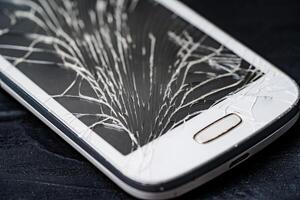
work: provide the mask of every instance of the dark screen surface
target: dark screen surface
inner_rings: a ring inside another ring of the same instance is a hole
[[[162,6],[153,1],[121,0],[104,1],[100,0],[32,1],[12,1],[0,0],[1,21],[0,48],[0,53],[49,94],[101,137],[125,155],[157,138],[207,109],[261,77],[263,73],[243,60],[228,49]]]
[[[131,200],[135,199],[124,192],[68,144],[16,101],[6,92],[0,89],[0,146],[1,168],[0,195],[2,199],[58,199],[62,200],[75,199],[91,200],[98,199]],[[192,8],[198,12],[267,59],[291,76],[300,84],[300,65],[299,61],[300,55],[300,1],[296,0],[285,1],[279,0],[230,0],[226,1],[214,0],[183,0]],[[217,178],[213,181],[190,192],[179,199],[204,200],[260,199],[270,199],[274,200],[289,199],[300,199],[300,170],[299,166],[300,160],[300,120],[286,134],[261,152],[233,170]]]

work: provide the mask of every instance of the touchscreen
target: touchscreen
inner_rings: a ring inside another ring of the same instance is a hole
[[[147,144],[225,99],[232,94],[237,92],[247,85],[263,76],[262,72],[239,57],[230,50],[184,20],[154,0],[0,0],[0,54],[2,55],[35,83],[97,134],[121,153],[126,155]]]

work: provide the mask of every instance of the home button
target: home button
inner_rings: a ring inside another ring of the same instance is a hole
[[[236,114],[232,113],[231,113],[217,120],[204,128],[200,131],[194,135],[194,140],[195,140],[199,143],[204,144],[214,140],[219,137],[227,133],[239,125],[242,121],[241,117]]]

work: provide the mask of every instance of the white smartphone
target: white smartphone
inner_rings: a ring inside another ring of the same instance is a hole
[[[296,83],[285,74],[178,1],[170,0],[0,0],[0,71],[1,86],[71,145],[119,186],[133,196],[146,199],[159,199],[176,197],[193,189],[234,167],[251,156],[276,139],[291,127],[299,117],[299,89]]]

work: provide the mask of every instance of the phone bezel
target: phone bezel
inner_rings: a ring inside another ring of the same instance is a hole
[[[253,65],[265,72],[266,74],[263,78],[245,88],[201,115],[194,118],[189,121],[141,148],[126,156],[124,156],[105,141],[90,130],[80,121],[76,118],[30,80],[25,75],[2,58],[0,58],[2,81],[11,87],[14,85],[20,89],[28,97],[21,97],[26,101],[32,100],[35,106],[40,105],[41,107],[38,112],[44,109],[43,117],[47,111],[51,118],[55,118],[59,121],[53,126],[63,125],[76,135],[72,140],[80,140],[85,143],[78,146],[86,146],[95,148],[96,154],[91,157],[101,156],[100,163],[106,162],[126,178],[142,185],[146,188],[153,185],[157,188],[162,185],[185,175],[189,172],[195,169],[203,168],[211,163],[211,161],[227,152],[231,149],[240,148],[240,144],[250,140],[254,136],[261,133],[264,128],[269,126],[292,110],[298,102],[299,96],[298,85],[282,72],[226,34],[222,31],[178,1],[162,0],[155,0],[163,5],[213,38],[218,41]],[[281,98],[288,101],[283,103],[266,116],[264,108],[259,112],[266,118],[264,124],[258,125],[250,131],[251,123],[251,118],[245,119],[249,124],[245,127],[242,126],[207,145],[204,148],[207,153],[204,152],[200,145],[193,140],[193,135],[202,128],[206,126],[229,112],[236,112],[244,117],[248,115],[237,105],[231,103],[231,108],[222,109],[221,107],[233,101],[240,97],[242,93],[261,89],[262,80],[273,81],[275,85],[271,87],[276,88],[276,83],[280,86],[283,82],[289,92],[296,94],[288,99],[283,94]],[[176,149],[179,147],[183,147],[179,153]],[[195,155],[202,158],[200,159],[195,159]],[[243,131],[243,135],[239,134]],[[168,161],[163,163],[160,161]]]

